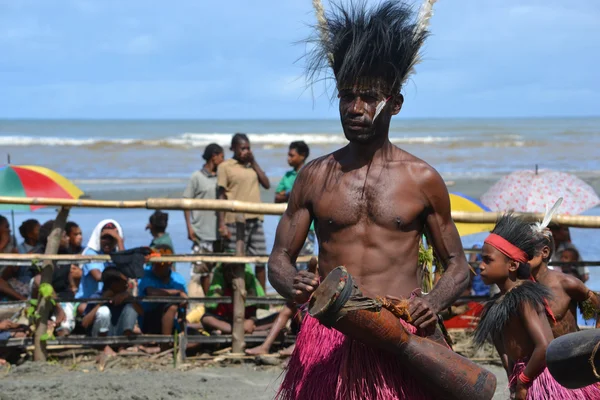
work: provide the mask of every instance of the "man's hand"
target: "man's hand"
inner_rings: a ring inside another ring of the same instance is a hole
[[[427,297],[420,297],[420,289],[417,297],[415,296],[409,300],[409,312],[412,319],[412,325],[425,331],[433,331],[437,322],[437,317],[436,312],[426,298]]]
[[[527,388],[523,383],[518,380],[517,379],[517,383],[515,391],[514,398],[517,400],[526,400],[527,396],[528,389]]]
[[[246,159],[248,163],[253,164],[255,163],[255,159],[253,154],[251,150],[249,150]]]
[[[179,296],[184,299],[188,299],[189,298],[187,294],[183,291],[179,291]],[[185,307],[187,305],[187,301],[183,301],[180,305],[181,307]]]
[[[192,227],[190,226],[189,225],[187,230],[188,232],[188,239],[193,242],[195,242],[195,234]]]
[[[226,225],[221,225],[219,228],[219,234],[220,234],[222,238],[229,239],[231,238],[231,233],[227,227]]]
[[[294,278],[293,289],[294,287],[294,300],[296,304],[303,304],[307,302],[314,291],[315,291],[319,284],[317,274],[316,276],[318,262],[314,256],[310,261],[308,266],[308,270],[299,271],[297,275]]]
[[[4,321],[0,321],[0,331],[2,331],[14,329],[17,329],[21,326],[9,320],[2,320]]]
[[[119,231],[115,228],[111,229],[106,229],[102,231],[102,234],[110,235],[111,236],[117,240],[122,239],[118,232]]]

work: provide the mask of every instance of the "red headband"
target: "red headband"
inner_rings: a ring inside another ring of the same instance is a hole
[[[516,261],[523,263],[527,263],[529,259],[526,253],[522,250],[512,244],[502,237],[496,234],[492,233],[486,238],[484,242],[495,248],[506,256]]]

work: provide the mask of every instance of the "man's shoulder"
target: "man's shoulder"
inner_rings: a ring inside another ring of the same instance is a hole
[[[224,160],[218,167],[218,170],[223,170],[239,164],[236,159],[231,158],[231,159]]]
[[[413,178],[414,182],[421,186],[428,187],[440,185],[445,185],[443,179],[437,170],[427,162],[417,157],[412,154],[402,150],[403,154],[397,159],[401,168],[405,169],[408,174]]]
[[[82,253],[82,255],[98,255],[101,254],[97,251],[89,247],[86,247]]]
[[[335,168],[339,167],[339,163],[336,159],[336,155],[338,154],[339,150],[333,152],[316,158],[305,164],[302,168],[298,173],[298,175],[304,175],[318,173],[324,171],[328,169]]]
[[[288,179],[297,175],[297,173],[293,168],[292,170],[288,170],[284,175],[283,177],[284,179]]]
[[[176,283],[181,284],[185,286],[185,280],[183,276],[179,273],[175,271],[172,271],[171,274],[171,280]]]

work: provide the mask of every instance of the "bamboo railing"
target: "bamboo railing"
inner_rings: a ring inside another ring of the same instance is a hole
[[[204,254],[200,255],[174,255],[155,257],[150,257],[148,262],[196,262],[219,263],[253,263],[264,264],[268,262],[269,256],[247,256],[225,255],[209,255]],[[82,255],[60,254],[8,254],[0,254],[0,260],[19,261],[40,261],[44,260],[57,261],[83,261],[87,262],[96,261],[111,261],[111,255]],[[296,261],[300,263],[310,262],[311,256],[299,256]]]
[[[182,199],[150,198],[146,200],[119,201],[107,200],[72,199],[35,198],[0,197],[0,204],[33,205],[98,208],[125,208],[129,209],[138,208],[174,210],[209,210],[242,213],[251,213],[269,215],[281,215],[285,212],[286,204],[261,203],[255,203],[226,200]],[[551,221],[565,226],[583,228],[600,228],[600,216],[564,215],[555,215]],[[451,216],[456,223],[493,223],[503,214],[496,212],[475,212],[453,211]],[[514,213],[535,221],[542,220],[544,215],[540,213]]]
[[[286,209],[286,204],[253,203],[227,200],[183,199],[150,198],[145,200],[121,201],[80,199],[30,198],[0,197],[0,204],[19,205],[57,206],[64,210],[73,207],[98,208],[154,209],[175,210],[206,210],[269,215],[282,215]],[[191,255],[152,257],[149,262],[161,261],[170,262],[196,262],[194,261],[237,263],[267,263],[268,257],[264,256],[243,256],[239,251],[237,255]],[[51,261],[63,261],[76,260],[80,257],[85,260],[110,261],[110,255],[88,256],[63,255],[47,254],[43,255],[19,254],[0,254],[0,261],[15,260],[19,262],[25,262],[37,260],[44,260],[46,264],[52,265]],[[600,228],[600,216],[585,216],[555,215],[552,221],[565,226],[583,228]],[[502,213],[490,212],[464,212],[454,211],[451,216],[456,223],[494,223]],[[544,214],[514,213],[523,216],[533,221],[542,219]],[[244,337],[237,338],[233,335],[234,347],[243,348]],[[35,340],[36,354],[41,352],[39,340]],[[308,262],[311,257],[299,257],[297,262]],[[234,321],[233,331],[239,331],[240,325]],[[233,299],[244,297],[240,293],[234,293]],[[188,339],[184,330],[182,338],[185,343]],[[239,298],[235,303],[240,304]]]

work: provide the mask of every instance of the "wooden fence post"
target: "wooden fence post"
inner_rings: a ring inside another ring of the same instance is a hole
[[[230,266],[233,270],[233,278],[232,282],[233,292],[233,312],[232,335],[232,353],[243,353],[245,348],[244,331],[245,309],[246,290],[245,289],[245,264],[236,263]],[[245,254],[245,219],[243,214],[236,214],[236,256],[242,256]]]
[[[34,337],[34,361],[46,361],[47,356],[46,345],[46,341],[41,339],[47,333],[48,319],[53,308],[53,305],[49,298],[44,298],[40,290],[38,297],[39,302],[37,311],[39,315],[36,326]],[[61,238],[64,231],[66,222],[69,212],[69,207],[61,207],[54,222],[52,230],[48,238],[45,250],[45,254],[57,254],[59,247]],[[50,260],[45,260],[42,265],[40,288],[42,284],[52,284],[52,280],[54,268],[54,263]]]

